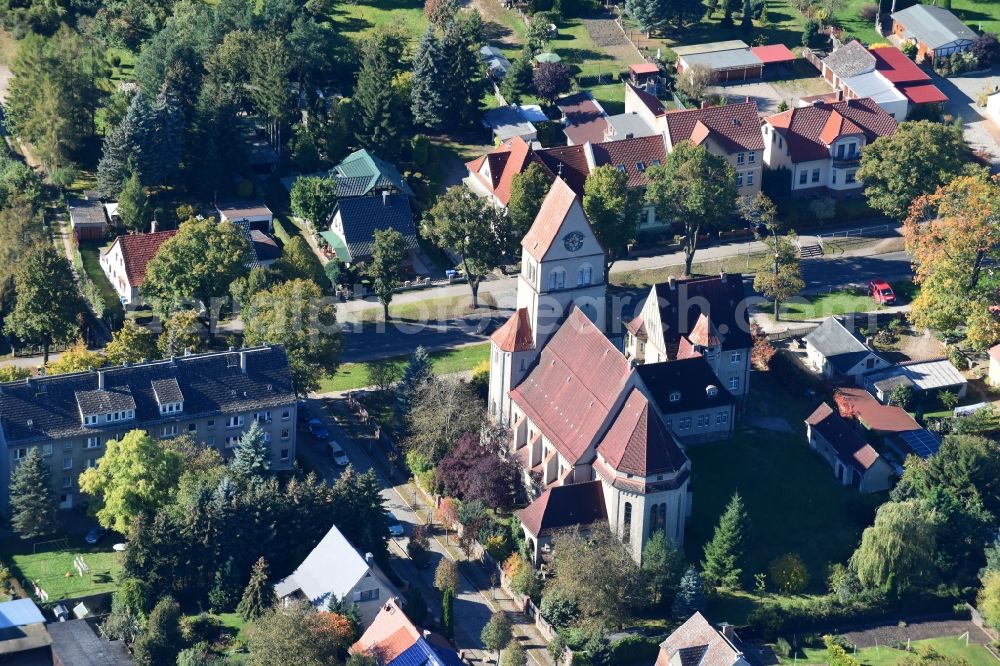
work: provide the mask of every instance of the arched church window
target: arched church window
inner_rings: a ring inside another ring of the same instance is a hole
[[[629,544],[630,542],[631,519],[632,515],[632,507],[631,502],[625,502],[624,507],[623,517],[622,540],[623,544]]]

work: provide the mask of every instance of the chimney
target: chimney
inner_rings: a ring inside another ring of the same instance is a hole
[[[672,290],[676,289],[676,286],[675,277],[672,275],[668,277],[668,281],[669,287]]]
[[[735,629],[732,625],[726,622],[719,623],[719,628],[721,633],[725,638],[731,642],[736,639]]]
[[[839,88],[836,92],[836,97],[837,101],[843,101],[844,97],[844,90]]]
[[[752,101],[751,97],[748,94],[745,98],[745,102],[748,103]]]
[[[709,107],[709,104],[707,100],[703,100],[700,107],[701,109],[705,109]]]
[[[423,629],[423,635],[424,639],[429,639],[431,635],[431,633],[430,631],[425,629],[424,631]]]
[[[385,190],[383,190],[382,194],[382,198],[383,206],[388,206],[389,192]]]
[[[185,347],[184,350],[184,356],[189,356],[192,354],[191,349],[190,347]]]
[[[154,218],[151,223],[150,233],[156,233],[157,231],[157,222]]]
[[[239,363],[242,373],[246,375],[247,369],[247,351],[239,351]]]
[[[724,280],[727,278],[727,272],[723,269],[721,270],[720,271],[720,277],[723,281]]]
[[[98,370],[97,372],[98,386],[98,390],[104,390],[105,386],[105,374],[103,370]]]
[[[370,552],[366,552],[365,555],[365,561],[369,566],[373,564],[373,554]]]

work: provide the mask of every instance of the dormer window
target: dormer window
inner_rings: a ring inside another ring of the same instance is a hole
[[[87,426],[97,425],[99,419],[98,415],[91,414],[93,415],[84,415],[84,425]]]
[[[182,412],[183,410],[183,402],[171,402],[169,403],[165,403],[160,405],[160,415],[170,415]]]
[[[621,173],[627,173],[626,168],[624,164],[619,164],[617,165],[616,166],[616,170]]]
[[[714,385],[710,385],[706,387],[705,392],[708,397],[716,397],[718,394],[718,388]]]
[[[641,161],[637,162],[636,163],[636,168],[639,173],[643,173],[645,171],[646,167],[645,163]]]
[[[669,401],[672,402],[679,402],[681,398],[681,393],[678,391],[674,391],[669,394]]]
[[[157,380],[152,382],[152,386],[155,398],[159,406],[159,412],[161,416],[167,416],[177,414],[183,412],[184,399],[176,379],[172,379]]]

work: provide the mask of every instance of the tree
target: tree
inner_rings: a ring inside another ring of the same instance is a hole
[[[447,638],[451,639],[454,635],[454,589],[448,588],[444,590],[442,597],[442,609],[441,632]]]
[[[438,246],[456,253],[462,257],[462,267],[470,286],[473,308],[478,308],[478,288],[483,277],[500,265],[503,252],[501,240],[504,234],[497,234],[504,222],[488,202],[478,197],[465,187],[455,186],[448,189],[426,214],[424,222],[426,231]]]
[[[605,524],[593,525],[587,534],[576,528],[557,533],[553,540],[553,552],[551,566],[555,571],[555,581],[549,585],[547,592],[556,589],[579,608],[582,621],[609,627],[622,626],[636,606],[641,592],[641,582],[638,568],[620,537],[612,533]]]
[[[362,552],[371,552],[377,557],[388,554],[386,543],[389,537],[387,516],[382,491],[382,487],[374,471],[370,469],[362,474],[357,473],[351,465],[347,467],[333,486],[329,502],[332,508],[330,512],[333,524],[337,525],[347,540],[353,544]]]
[[[864,182],[866,195],[869,205],[895,219],[904,219],[911,203],[921,195],[931,194],[963,172],[970,159],[969,150],[959,127],[924,120],[901,123],[893,134],[878,138],[862,152],[856,179]]]
[[[914,397],[914,392],[912,386],[900,384],[894,386],[890,391],[888,400],[888,404],[904,409],[908,409],[913,401]]]
[[[291,280],[295,279],[311,281],[318,286],[325,283],[326,279],[323,267],[315,253],[301,234],[297,234],[284,246],[282,256],[272,267],[279,275],[281,280]]]
[[[52,488],[49,467],[43,459],[38,446],[29,449],[27,457],[20,461],[11,473],[9,496],[11,527],[25,539],[32,539],[53,533],[57,526],[57,508]]]
[[[455,16],[458,11],[458,4],[456,0],[425,0],[424,7],[424,14],[430,23],[434,26],[443,30],[447,25],[453,21]]]
[[[390,393],[402,376],[403,369],[396,361],[389,359],[377,359],[365,363],[365,369],[369,386],[374,386],[378,390],[384,393]]]
[[[143,287],[144,297],[155,304],[162,312],[172,305],[197,300],[209,307],[212,298],[227,296],[232,281],[246,271],[246,263],[253,250],[242,228],[227,220],[218,222],[213,218],[200,219],[191,219],[181,224],[176,234],[165,241],[155,255],[148,263]]]
[[[146,629],[137,639],[133,647],[133,658],[136,666],[157,666],[176,663],[177,655],[185,645],[180,631],[180,608],[174,600],[168,597],[159,601],[150,614]]]
[[[410,434],[405,441],[405,448],[409,451],[415,451],[432,463],[436,463],[452,450],[461,435],[471,432],[477,432],[483,423],[482,405],[473,389],[467,383],[453,379],[436,379],[420,384],[415,390],[411,409],[406,419],[407,429]]]
[[[395,229],[390,228],[383,230],[375,230],[372,257],[367,269],[368,276],[371,281],[373,291],[383,307],[384,320],[389,321],[389,307],[395,291],[402,283],[405,276],[403,265],[407,255],[407,242],[401,233]]]
[[[933,568],[933,555],[936,549],[935,529],[931,518],[918,500],[907,500],[900,502],[887,502],[878,508],[873,525],[865,529],[858,547],[850,558],[850,566],[864,587],[870,589],[904,590],[913,585],[927,585],[936,573]]]
[[[270,467],[271,450],[265,439],[264,433],[257,420],[253,420],[249,429],[241,435],[235,451],[234,456],[230,463],[230,468],[236,476],[243,478],[260,477],[266,474]]]
[[[660,218],[681,221],[684,228],[685,275],[690,275],[699,235],[703,228],[723,228],[731,225],[736,208],[736,197],[735,170],[722,158],[711,154],[704,148],[687,142],[677,146],[668,156],[665,165],[647,168],[646,175],[648,182],[647,199],[655,205]]]
[[[787,594],[797,594],[805,590],[809,580],[809,572],[800,556],[795,553],[788,553],[773,560],[769,566],[769,573],[771,580],[780,592]]]
[[[0,367],[0,383],[11,382],[25,379],[32,376],[32,371],[31,369],[18,366],[11,366],[9,365]]]
[[[511,622],[504,611],[500,610],[493,614],[487,624],[483,627],[480,638],[487,650],[497,651],[499,661],[499,654],[501,649],[510,643],[513,637]]]
[[[244,315],[244,340],[246,345],[283,344],[288,357],[295,391],[302,395],[317,389],[323,373],[332,374],[338,366],[342,339],[336,321],[336,308],[315,283],[296,279],[277,285],[257,295]]]
[[[522,239],[531,227],[545,197],[550,189],[551,183],[550,177],[539,163],[532,162],[525,171],[514,175],[511,181],[509,201],[507,207],[507,216],[509,221],[511,245],[508,256],[513,256]]]
[[[694,101],[698,101],[702,99],[707,88],[715,84],[717,77],[715,70],[708,65],[700,63],[696,63],[687,68],[678,77],[676,83],[676,88],[690,100]]]
[[[670,2],[666,0],[627,0],[625,4],[625,11],[637,24],[640,30],[646,33],[647,37],[652,33],[661,29],[666,25]]]
[[[434,376],[430,355],[424,347],[418,345],[408,362],[402,377],[397,386],[395,392],[397,413],[404,419],[410,414],[413,398],[416,391],[422,384],[432,381]]]
[[[103,142],[102,153],[97,169],[98,190],[102,196],[109,198],[117,198],[130,174],[136,171],[132,166],[140,149],[145,122],[149,114],[148,100],[144,94],[138,93],[133,95],[124,116],[105,137]]]
[[[543,617],[555,627],[569,627],[576,623],[579,616],[579,609],[576,603],[571,599],[566,598],[559,589],[551,589],[544,594],[541,601],[540,610]]]
[[[138,363],[143,360],[156,360],[159,355],[153,335],[149,330],[137,324],[134,320],[126,319],[121,329],[113,333],[111,342],[105,347],[105,358],[110,365],[122,365],[126,363]]]
[[[986,266],[1000,259],[1000,231],[995,222],[995,216],[1000,214],[1000,186],[983,174],[957,177],[931,195],[918,197],[911,207],[911,213],[904,224],[903,231],[906,249],[912,256],[916,282],[922,288],[911,304],[911,317],[917,326],[950,329],[968,323],[970,336],[984,344],[993,336],[988,332],[992,327],[991,307],[999,301],[994,280],[987,277]]]
[[[991,628],[995,629],[1000,627],[1000,572],[996,571],[990,571],[983,580],[982,586],[977,595],[977,608]]]
[[[249,663],[253,666],[287,666],[292,663],[298,666],[323,666],[339,663],[340,652],[344,647],[336,635],[326,631],[318,612],[309,603],[301,602],[290,606],[273,608],[257,619],[247,637],[247,645],[249,652]]]
[[[64,343],[73,340],[77,334],[77,318],[83,309],[76,282],[68,261],[60,256],[53,245],[35,245],[23,258],[14,273],[15,306],[5,320],[7,331],[23,342],[41,344],[43,351],[43,363],[48,364],[50,346],[54,343]]]
[[[647,589],[647,597],[653,607],[662,606],[674,597],[684,569],[684,561],[683,556],[673,542],[667,540],[663,530],[658,530],[649,539],[643,549],[641,568],[644,584]]]
[[[51,375],[93,370],[104,365],[106,359],[97,352],[88,350],[82,339],[78,339],[74,345],[61,353],[60,358],[45,366],[47,373]]]
[[[605,269],[609,270],[620,253],[628,243],[633,241],[637,230],[641,200],[628,187],[628,174],[620,171],[611,165],[603,165],[591,171],[586,180],[583,207],[594,232],[605,251]]]
[[[517,500],[522,471],[517,462],[505,454],[507,444],[509,440],[509,431],[501,427],[492,427],[462,434],[454,447],[435,467],[435,478],[446,493],[460,498],[464,502],[479,501],[493,509],[510,510]]]
[[[482,100],[490,88],[486,72],[485,64],[479,53],[480,44],[484,41],[481,35],[482,20],[477,11],[458,14],[456,21],[449,25],[444,34],[443,47],[448,56],[446,62],[448,67],[446,90],[450,104],[448,117],[461,126],[468,127],[477,126],[481,118]]]
[[[517,639],[512,637],[508,643],[505,651],[500,661],[500,666],[527,666],[527,654],[524,648]]]
[[[550,22],[547,14],[540,12],[536,12],[528,23],[526,37],[526,49],[532,56],[543,51],[550,38]]]
[[[702,576],[708,584],[718,588],[739,589],[742,570],[741,565],[745,556],[749,527],[749,520],[746,514],[741,496],[735,492],[720,518],[712,539],[704,546],[704,559],[702,563]]]
[[[157,340],[157,348],[162,356],[166,357],[182,355],[187,351],[196,352],[202,349],[204,345],[202,333],[204,327],[201,323],[195,310],[181,310],[172,313],[162,324],[162,331]]]
[[[755,369],[762,371],[768,370],[770,363],[777,351],[768,339],[767,335],[759,325],[754,322],[751,326],[751,335],[753,340],[753,344],[751,352],[751,361]]]
[[[80,489],[92,497],[91,509],[102,526],[124,534],[133,519],[142,512],[155,510],[165,505],[171,498],[180,475],[180,455],[165,448],[142,430],[134,430],[125,434],[120,440],[110,439],[106,442],[106,449],[97,467],[86,469],[79,477]]]
[[[451,118],[449,113],[452,100],[448,99],[448,70],[450,55],[445,52],[443,42],[437,37],[433,25],[429,25],[419,45],[414,59],[413,82],[411,93],[411,111],[414,123],[435,130],[441,130]],[[439,0],[444,3],[451,0]]]
[[[924,460],[917,458],[908,458],[904,466],[904,472],[893,492],[893,499],[899,501],[909,499],[930,499],[936,491],[946,490],[964,502],[980,504],[994,516],[1000,515],[1000,452],[990,440],[981,436],[950,435],[945,437],[936,453]]]
[[[290,109],[290,98],[288,86],[291,70],[291,64],[286,41],[279,35],[268,37],[258,33],[249,61],[249,95],[259,114],[268,120],[268,130],[271,144],[279,154],[283,146],[282,128],[287,119]]]
[[[519,104],[525,96],[530,94],[533,89],[533,55],[530,50],[524,49],[518,58],[513,60],[500,86],[501,93],[505,101],[509,104]]]
[[[8,312],[15,302],[14,275],[19,264],[35,245],[48,242],[46,230],[35,204],[30,198],[13,195],[6,198],[6,203],[0,202],[0,312]]]
[[[801,37],[801,43],[803,47],[810,47],[812,43],[819,31],[819,23],[811,18],[804,23],[804,25]]]
[[[774,258],[774,266],[758,269],[754,281],[754,290],[761,294],[765,297],[774,301],[774,314],[775,320],[779,320],[780,302],[786,300],[802,291],[805,285],[801,272],[797,250],[787,238],[773,235],[764,241]]]
[[[572,73],[569,67],[562,63],[543,62],[539,64],[534,70],[532,79],[535,92],[550,106],[554,105],[557,98],[561,95],[569,92],[572,86]]]
[[[753,29],[752,14],[752,7],[751,0],[743,0],[743,6],[741,20],[741,29],[744,35],[750,35]]]
[[[434,585],[439,591],[443,593],[448,590],[456,591],[458,587],[458,567],[456,562],[448,558],[442,558],[439,563],[435,571],[434,580]]]
[[[311,223],[315,229],[326,224],[332,214],[337,202],[337,180],[327,177],[301,176],[295,179],[290,192],[290,202],[293,213],[297,216]]]
[[[361,65],[354,94],[356,137],[362,146],[389,156],[395,156],[399,151],[400,135],[408,126],[408,120],[405,116],[406,110],[393,87],[389,83],[395,79],[394,67],[388,54],[368,44],[361,52]]]
[[[268,581],[269,575],[268,566],[264,558],[260,557],[254,564],[250,579],[245,589],[241,599],[237,607],[237,611],[245,621],[253,621],[259,618],[275,604],[276,599],[273,587]]]
[[[671,617],[677,620],[685,620],[696,612],[703,612],[707,604],[700,575],[694,566],[690,566],[681,579],[671,610]]]

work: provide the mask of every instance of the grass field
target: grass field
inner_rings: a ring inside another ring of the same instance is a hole
[[[423,2],[419,0],[356,0],[346,3],[338,3],[333,12],[333,17],[343,35],[351,37],[358,37],[381,26],[397,26],[405,28],[414,38],[418,38],[426,29],[427,23],[423,13]]]
[[[470,371],[480,363],[489,359],[489,342],[450,350],[431,353],[434,372],[439,375]],[[346,363],[341,365],[336,374],[331,377],[325,377],[321,382],[319,392],[343,391],[366,387],[369,383],[365,363]],[[407,362],[410,356],[401,356],[387,359],[402,368]]]
[[[766,572],[771,561],[786,553],[799,553],[808,568],[811,579],[809,592],[825,592],[825,569],[829,564],[845,561],[853,550],[864,527],[870,523],[875,503],[885,499],[879,496],[863,496],[836,483],[828,465],[806,446],[800,434],[781,433],[741,426],[732,441],[689,446],[686,451],[692,462],[692,485],[697,491],[685,541],[689,561],[700,562],[704,545],[711,537],[719,517],[733,493],[739,491],[744,500],[751,524],[744,577],[748,589],[755,573]],[[783,417],[798,430],[809,406],[800,398],[787,392],[767,373],[754,373],[751,379],[752,395],[748,413]],[[712,615],[733,623],[739,620],[730,615]]]
[[[31,554],[28,545],[23,545],[27,552],[13,555],[11,559],[18,573],[14,574],[22,581],[34,581],[48,594],[50,601],[83,596],[104,592],[113,591],[117,586],[117,578],[121,568],[119,554],[111,551],[109,543],[92,548],[76,547],[71,546],[64,549]],[[82,577],[77,574],[73,564],[74,558],[81,554],[86,564],[90,567],[91,571]],[[25,587],[31,592],[30,584]]]
[[[116,320],[121,322],[124,315],[124,310],[117,294],[104,273],[100,265],[100,245],[83,242],[79,247],[84,271],[98,289],[108,312],[113,314]]]
[[[971,643],[966,647],[965,640],[957,637],[944,637],[911,642],[911,648],[915,651],[922,647],[929,647],[946,656],[963,659],[970,666],[996,666],[997,660],[981,645]],[[912,656],[912,653],[887,647],[863,648],[852,654],[864,666],[893,666],[906,656]],[[784,664],[826,664],[826,648],[803,648],[795,658],[784,658],[780,661]]]

